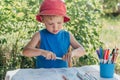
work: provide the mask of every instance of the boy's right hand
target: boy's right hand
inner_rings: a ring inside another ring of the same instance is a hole
[[[56,56],[53,52],[49,51],[45,51],[45,52],[41,54],[48,60],[52,59],[50,60],[56,60]]]

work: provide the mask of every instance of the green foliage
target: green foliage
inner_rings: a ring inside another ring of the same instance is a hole
[[[118,4],[120,1],[120,0],[104,0],[100,1],[102,2],[103,9],[105,13],[109,13],[116,12],[118,9]]]
[[[28,58],[21,55],[23,48],[30,39],[33,34],[34,33],[43,27],[42,26],[42,25],[36,21],[35,16],[38,12],[39,7],[39,3],[41,3],[41,0],[24,0],[26,1],[20,0],[4,0],[0,1],[0,79],[3,80],[4,80],[4,77],[7,70],[10,70],[20,68],[27,68],[34,67],[34,62],[35,58]],[[99,4],[98,0],[76,0],[74,1],[70,0],[66,0],[66,2],[68,10],[68,14],[71,18],[71,21],[65,25],[69,31],[71,31],[79,42],[84,46],[88,54],[85,56],[80,58],[76,64],[75,66],[79,66],[89,64],[96,64],[97,62],[97,61],[96,57],[93,56],[95,52],[96,48],[98,48],[101,43],[99,40],[99,34],[101,27],[97,19],[98,19],[101,12],[100,7],[99,9],[100,4]]]

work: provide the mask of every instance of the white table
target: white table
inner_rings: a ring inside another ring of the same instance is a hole
[[[88,66],[77,67],[67,68],[58,68],[46,69],[42,68],[38,69],[20,69],[9,71],[7,71],[5,78],[5,80],[65,80],[63,77],[63,76],[67,78],[66,80],[120,80],[120,75],[118,75],[114,73],[114,78],[108,78],[110,79],[105,78],[101,78],[99,72],[99,66],[97,65],[90,65]],[[79,73],[81,75],[82,79],[78,78],[76,74],[78,74]]]

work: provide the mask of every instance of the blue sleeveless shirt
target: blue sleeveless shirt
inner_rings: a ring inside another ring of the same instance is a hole
[[[56,54],[57,57],[61,57],[62,58],[68,51],[68,49],[70,45],[70,36],[68,32],[64,30],[59,31],[57,34],[53,34],[48,31],[46,30],[48,29],[44,29],[40,31],[39,30],[41,39],[40,42],[40,49],[42,49],[50,51]],[[36,68],[57,68],[68,67],[68,63],[66,61],[62,60],[57,60],[59,59],[53,60],[46,60],[46,58],[42,56],[37,56],[36,64]]]

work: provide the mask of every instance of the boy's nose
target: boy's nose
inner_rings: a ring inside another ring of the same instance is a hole
[[[58,25],[57,24],[53,24],[55,25],[53,26],[54,30],[58,30]]]

